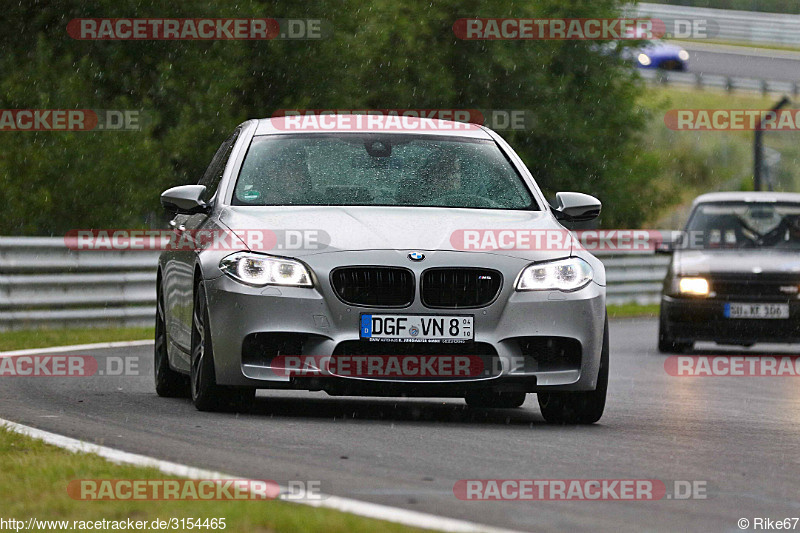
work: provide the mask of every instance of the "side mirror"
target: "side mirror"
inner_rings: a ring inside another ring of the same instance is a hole
[[[209,207],[202,199],[207,187],[203,185],[185,185],[171,188],[163,192],[160,198],[162,206],[167,209],[182,214],[194,214],[208,211]]]
[[[657,254],[672,254],[674,251],[673,243],[667,242],[661,242],[656,245],[654,252]]]
[[[560,192],[556,194],[557,205],[553,210],[555,215],[558,220],[564,220],[570,222],[587,221],[593,219],[600,215],[602,204],[598,199],[592,196],[580,193],[572,192]]]
[[[654,250],[656,254],[672,254],[677,249],[683,248],[683,244],[685,236],[684,232],[680,231],[670,231],[664,233],[663,237],[661,242],[657,244]]]

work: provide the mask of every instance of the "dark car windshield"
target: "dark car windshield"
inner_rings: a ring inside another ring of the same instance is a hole
[[[249,148],[234,190],[233,205],[273,206],[278,205],[313,205],[428,206],[506,209],[538,209],[521,177],[493,141],[461,138],[415,135],[346,134],[336,135],[315,134],[311,135],[279,135],[255,137]]]
[[[777,248],[800,249],[800,204],[793,203],[739,202],[726,202],[724,203],[707,203],[699,205],[692,214],[687,227],[693,243],[692,247],[699,246],[705,249],[730,249]]]

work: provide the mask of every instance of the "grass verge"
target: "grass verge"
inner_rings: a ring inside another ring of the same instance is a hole
[[[702,193],[717,190],[753,190],[753,131],[673,131],[664,124],[665,113],[672,109],[770,109],[778,98],[774,95],[766,97],[760,95],[686,87],[649,85],[639,102],[643,113],[649,118],[641,140],[641,152],[655,158],[658,175],[652,184],[661,191],[660,200],[650,211],[650,216],[643,226],[667,229],[676,229],[682,226],[687,215],[686,208],[693,198]],[[775,190],[793,191],[800,188],[800,132],[792,131],[764,133],[764,145],[769,153],[779,153],[779,161],[774,169]]]
[[[659,304],[644,305],[636,304],[622,304],[620,305],[608,305],[607,308],[608,315],[610,319],[621,318],[654,318],[659,316]]]
[[[6,351],[30,348],[41,348],[55,346],[120,341],[150,339],[154,338],[154,330],[150,327],[143,327],[139,328],[93,328],[71,329],[38,329],[9,331],[0,333],[0,351]]]
[[[226,532],[366,532],[378,531],[397,532],[424,531],[397,524],[364,518],[332,510],[315,508],[279,501],[86,501],[74,500],[67,494],[67,484],[73,479],[157,479],[172,478],[155,469],[116,465],[94,455],[72,453],[0,427],[0,455],[3,465],[3,474],[0,478],[0,499],[3,503],[3,518],[27,521],[31,517],[42,520],[68,520],[71,529],[74,521],[118,520],[135,520],[146,521],[188,518],[197,519],[226,518]]]
[[[800,47],[791,45],[776,44],[770,43],[756,43],[740,41],[732,41],[717,39],[680,39],[682,40],[671,41],[675,44],[712,44],[762,50],[771,50],[795,52],[800,51]]]

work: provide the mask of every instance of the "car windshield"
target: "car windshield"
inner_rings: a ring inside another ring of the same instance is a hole
[[[695,210],[687,226],[687,230],[692,240],[692,247],[698,246],[707,249],[779,248],[800,249],[800,204],[792,203],[779,203],[727,202],[701,204]]]
[[[233,205],[273,206],[277,205],[418,206],[507,209],[538,209],[521,177],[493,141],[432,136],[392,134],[347,134],[335,135],[315,134],[311,135],[279,135],[255,137],[250,145],[234,190]]]

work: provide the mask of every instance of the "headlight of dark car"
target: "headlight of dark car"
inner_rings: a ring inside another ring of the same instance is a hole
[[[707,279],[702,277],[681,277],[677,276],[672,279],[670,290],[671,295],[678,296],[707,297],[710,293],[710,285]]]

